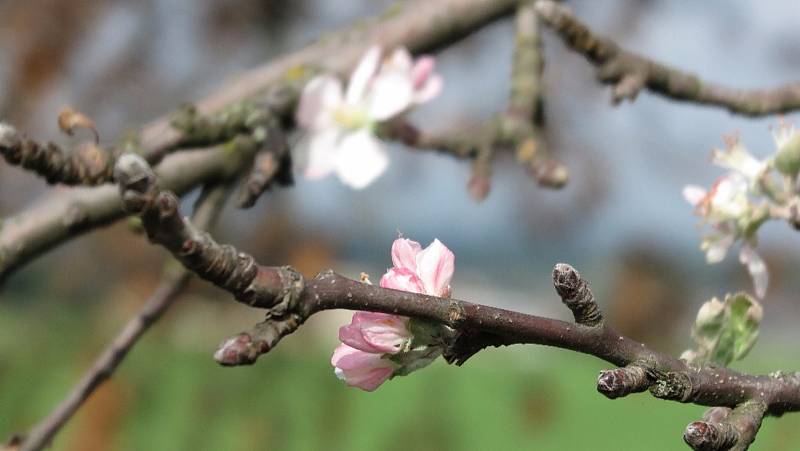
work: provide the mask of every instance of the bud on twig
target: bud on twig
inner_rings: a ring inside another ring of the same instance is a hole
[[[554,268],[552,276],[554,281],[554,286],[562,301],[573,313],[576,322],[583,325],[592,326],[600,324],[603,320],[602,315],[587,282],[581,278],[580,274],[572,266],[562,263],[558,263]]]

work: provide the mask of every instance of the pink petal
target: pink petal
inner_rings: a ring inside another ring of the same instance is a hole
[[[768,273],[766,265],[764,261],[756,251],[754,247],[749,244],[744,244],[739,254],[740,263],[746,265],[752,279],[753,279],[754,289],[757,297],[763,299],[766,293],[768,285]]]
[[[426,55],[418,58],[415,62],[412,69],[412,80],[415,90],[419,89],[427,83],[435,68],[435,59],[431,56]]]
[[[366,128],[344,136],[339,143],[335,162],[337,174],[342,182],[354,189],[363,189],[374,181],[387,169],[389,161],[388,157],[380,142]]]
[[[390,378],[395,369],[395,365],[391,361],[384,359],[378,354],[367,353],[350,347],[343,344],[336,348],[331,359],[332,365],[336,367],[336,375],[348,385],[360,388],[366,391],[373,391],[385,381]]]
[[[302,127],[308,130],[316,131],[328,127],[332,121],[331,110],[342,103],[342,88],[341,83],[337,78],[325,75],[316,77],[307,83],[304,88],[300,98],[296,113],[296,121]]]
[[[425,289],[422,282],[417,276],[416,274],[405,268],[393,268],[388,270],[380,280],[380,285],[382,288],[386,288],[415,293],[426,293]]]
[[[391,253],[392,261],[395,268],[404,268],[416,273],[416,256],[422,249],[421,245],[417,242],[404,238],[398,238],[392,243]]]
[[[443,88],[444,82],[442,77],[437,74],[434,74],[429,78],[425,84],[415,90],[413,97],[413,103],[416,105],[425,103],[431,100],[440,94]]]
[[[454,254],[436,238],[428,247],[417,254],[417,274],[422,282],[427,294],[440,297],[449,295],[450,287],[449,287],[454,271]]]
[[[407,318],[390,314],[367,312],[356,312],[353,316],[351,324],[341,327],[339,331],[339,338],[344,344],[365,352],[381,354],[396,354],[411,337],[407,327]]]
[[[358,104],[365,96],[367,89],[376,73],[380,62],[381,50],[380,46],[371,46],[362,57],[356,68],[353,72],[349,81],[345,99],[348,104]]]

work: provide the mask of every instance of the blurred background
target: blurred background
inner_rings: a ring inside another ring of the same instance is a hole
[[[702,230],[679,191],[687,182],[708,185],[723,172],[710,164],[710,149],[722,145],[722,134],[737,133],[758,157],[774,149],[769,129],[779,118],[741,119],[721,110],[676,103],[644,93],[634,103],[611,108],[608,91],[595,83],[593,68],[546,31],[547,112],[553,146],[572,171],[571,183],[562,191],[542,191],[510,158],[498,160],[490,198],[476,205],[466,193],[469,165],[447,157],[391,147],[391,169],[366,191],[353,192],[333,178],[268,193],[252,210],[227,209],[215,236],[249,251],[264,264],[293,264],[309,277],[327,266],[354,278],[364,270],[376,281],[390,264],[389,248],[398,231],[425,244],[438,237],[457,255],[453,297],[557,318],[570,318],[551,289],[550,270],[560,260],[574,264],[590,281],[610,321],[631,337],[676,354],[689,345],[688,331],[698,306],[711,297],[752,287],[734,253],[723,264],[708,266],[698,248]],[[220,368],[210,356],[221,340],[260,321],[260,313],[232,302],[227,295],[199,281],[137,346],[110,382],[98,391],[56,439],[54,450],[109,450],[594,449],[682,449],[682,428],[701,415],[703,408],[660,402],[642,394],[611,402],[595,392],[596,371],[609,366],[590,357],[537,347],[516,347],[480,353],[460,369],[439,362],[413,376],[392,380],[371,395],[346,387],[335,379],[329,360],[339,325],[349,321],[346,311],[319,315],[250,368]],[[68,103],[93,118],[107,143],[187,101],[198,99],[243,70],[309,43],[314,37],[386,8],[390,0],[140,0],[0,0],[0,116],[36,138],[70,142],[57,132],[56,115]],[[122,222],[60,247],[13,276],[0,294],[0,439],[25,430],[52,409],[155,287],[165,255]],[[741,87],[766,87],[795,80],[800,66],[800,11],[792,0],[755,1],[577,0],[568,2],[580,18],[628,48],[720,82]],[[441,97],[415,112],[412,118],[437,131],[471,123],[502,109],[508,92],[513,33],[509,19],[490,26],[436,56],[447,84]],[[764,226],[759,246],[772,274],[760,341],[739,368],[752,371],[798,368],[799,280],[792,275],[800,260],[800,235],[779,223]],[[8,216],[51,191],[42,180],[0,163],[0,217]],[[767,420],[753,450],[791,450],[800,438],[800,416],[790,415]]]

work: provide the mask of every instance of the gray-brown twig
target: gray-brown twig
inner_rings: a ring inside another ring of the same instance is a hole
[[[633,100],[642,89],[676,100],[725,108],[732,113],[748,116],[761,116],[788,112],[800,108],[800,83],[793,83],[770,89],[737,89],[704,80],[696,75],[674,68],[624,49],[608,38],[598,35],[573,15],[568,8],[551,0],[539,0],[536,4],[536,11],[543,20],[565,43],[572,50],[582,55],[597,68],[598,77],[601,82],[612,86],[612,99],[616,104],[625,99]]]
[[[267,311],[267,318],[254,328],[226,340],[215,353],[216,360],[224,365],[251,364],[317,312],[333,309],[364,310],[407,316],[445,325],[455,331],[444,354],[449,362],[462,363],[481,348],[514,344],[537,344],[553,346],[595,356],[622,368],[601,373],[597,383],[597,390],[611,399],[646,390],[658,398],[707,406],[732,408],[736,414],[727,422],[735,432],[735,437],[716,426],[705,428],[727,438],[714,441],[745,449],[755,436],[761,416],[800,410],[800,375],[796,373],[778,373],[771,375],[749,375],[716,365],[691,366],[684,361],[656,351],[617,332],[604,321],[588,284],[574,268],[565,264],[556,265],[553,274],[554,286],[564,302],[575,314],[576,324],[467,302],[381,288],[348,279],[330,271],[324,271],[308,281],[289,267],[269,267],[260,265],[251,257],[228,246],[218,244],[207,234],[202,234],[180,215],[175,197],[159,188],[155,175],[144,160],[131,154],[121,158],[117,166],[117,176],[126,207],[140,215],[150,240],[166,248],[188,268],[232,294],[240,301]],[[687,430],[687,441],[703,442],[699,425]]]
[[[111,376],[143,334],[162,317],[164,313],[182,293],[192,276],[191,272],[170,262],[167,266],[161,283],[139,311],[125,326],[105,350],[101,353],[81,380],[53,411],[33,428],[18,444],[20,451],[38,451],[47,446],[62,427],[94,392]],[[206,188],[197,201],[192,221],[195,226],[204,230],[209,229],[216,222],[227,195],[228,188],[223,185],[216,185]]]

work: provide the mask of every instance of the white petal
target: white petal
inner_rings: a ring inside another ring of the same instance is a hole
[[[296,113],[296,120],[299,125],[306,129],[316,131],[325,128],[332,122],[331,111],[342,103],[342,87],[341,83],[337,78],[330,76],[319,76],[314,78],[306,84],[301,95]]]
[[[721,262],[725,257],[729,248],[733,244],[735,237],[732,235],[723,235],[725,236],[712,237],[703,242],[703,248],[706,252],[706,259],[708,264],[713,264]]]
[[[370,117],[377,121],[384,121],[404,111],[411,105],[413,93],[413,84],[409,73],[393,72],[379,75],[374,81],[369,93],[369,98],[367,106],[367,112]]]
[[[712,162],[722,167],[734,170],[745,176],[748,180],[753,181],[759,177],[761,173],[765,168],[765,164],[757,159],[740,143],[738,142],[732,144],[726,149],[715,149],[712,155]]]
[[[356,68],[353,72],[349,81],[345,99],[350,104],[359,104],[364,97],[368,87],[378,68],[381,55],[381,47],[372,45],[362,57]]]
[[[707,191],[703,188],[699,186],[695,185],[686,185],[682,191],[683,196],[687,202],[689,202],[692,206],[696,206],[707,196]]]
[[[754,289],[757,297],[762,298],[765,296],[768,284],[768,273],[766,265],[762,258],[750,244],[744,244],[741,250],[739,257],[741,263],[746,265],[752,279],[753,279]]]
[[[304,157],[306,161],[304,174],[306,178],[313,180],[322,178],[334,171],[337,157],[337,142],[340,138],[340,133],[336,128],[331,128],[320,132],[305,134],[297,144],[297,151],[302,160]]]
[[[383,65],[382,69],[389,70],[393,70],[410,73],[413,66],[413,60],[411,55],[407,49],[403,47],[401,47],[394,50],[391,56]]]
[[[380,142],[366,128],[346,135],[339,144],[336,160],[336,172],[342,182],[354,189],[363,189],[371,183],[385,171],[388,166],[388,157]]]

